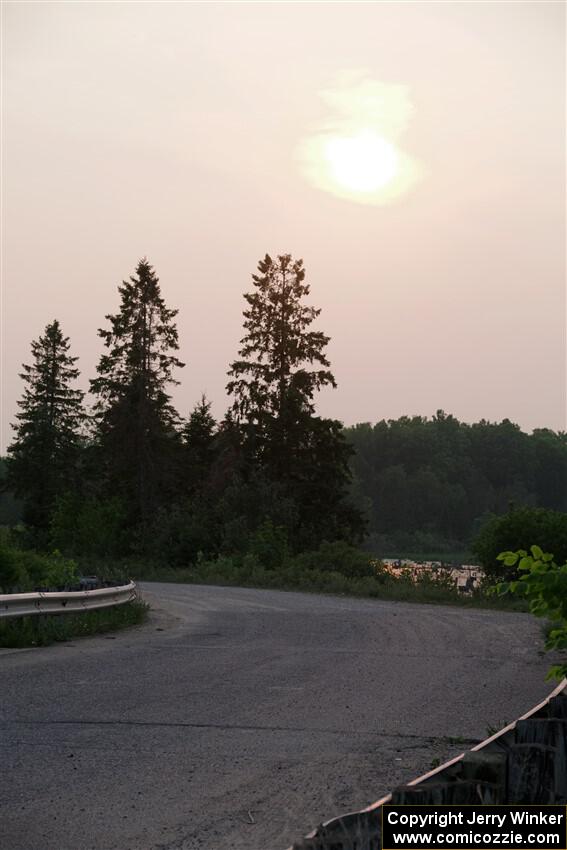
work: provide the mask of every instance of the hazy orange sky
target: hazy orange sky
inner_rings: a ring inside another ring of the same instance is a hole
[[[17,375],[21,362],[29,362],[29,344],[57,317],[78,356],[85,390],[102,348],[95,331],[118,306],[117,286],[144,254],[156,268],[168,306],[179,308],[180,356],[186,363],[173,399],[184,416],[205,390],[218,417],[226,411],[226,370],[238,350],[245,291],[260,256],[287,252],[304,258],[313,304],[322,308],[318,326],[332,337],[328,350],[339,389],[321,394],[318,409],[349,424],[409,414],[431,415],[440,407],[466,421],[508,417],[525,427],[565,428],[565,4],[538,1],[521,3],[176,3],[8,2],[3,4],[3,296],[2,451],[6,445],[22,385]],[[307,172],[305,149],[320,131],[335,132],[344,104],[364,126],[378,126],[382,101],[398,147],[415,166],[415,178],[384,203],[333,192]]]

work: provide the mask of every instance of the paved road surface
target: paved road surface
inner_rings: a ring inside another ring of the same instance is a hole
[[[426,771],[435,757],[443,760],[472,744],[449,740],[486,738],[487,726],[514,719],[548,694],[539,624],[527,615],[245,589],[147,583],[144,594],[154,607],[149,624],[109,638],[100,637],[36,650],[0,650],[0,848],[6,850],[282,850],[321,820],[369,804],[397,785]]]

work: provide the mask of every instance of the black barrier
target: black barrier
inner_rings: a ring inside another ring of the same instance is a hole
[[[567,807],[555,805],[398,805],[384,804],[382,808],[382,850],[408,850],[417,848],[467,850],[497,850],[502,847],[511,850],[525,850],[530,847],[539,850],[567,850]]]
[[[509,808],[549,810],[547,806],[557,806],[564,815],[567,801],[567,680],[564,680],[547,699],[510,725],[471,750],[456,757],[406,785],[400,786],[367,808],[330,819],[293,845],[289,850],[403,850],[405,846],[399,842],[392,846],[382,841],[381,829],[382,823],[381,810],[384,805],[420,808],[425,805],[435,808],[452,805],[459,809],[467,806],[487,808],[504,804]],[[545,850],[546,842],[555,850],[564,850],[566,842],[537,841],[537,836],[554,831],[537,827],[533,832],[536,843],[522,844],[517,850],[535,847]],[[515,850],[506,837],[494,846]],[[420,844],[413,838],[410,847],[426,847],[435,850],[435,844]],[[486,845],[474,843],[476,850],[487,850]],[[460,845],[445,843],[440,850]]]

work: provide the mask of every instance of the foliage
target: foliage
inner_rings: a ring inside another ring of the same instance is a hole
[[[343,541],[328,542],[324,541],[317,550],[301,553],[294,559],[293,564],[301,570],[316,570],[322,572],[332,571],[350,578],[360,578],[374,575],[375,571],[367,554]]]
[[[328,368],[330,364],[323,352],[330,339],[321,332],[307,329],[322,311],[302,304],[302,298],[309,294],[309,286],[304,282],[305,274],[302,260],[293,261],[290,254],[277,256],[275,261],[268,255],[257,264],[259,273],[252,276],[256,291],[244,295],[249,307],[244,313],[246,334],[241,342],[240,359],[231,365],[229,374],[232,378],[226,389],[235,397],[233,407],[234,413],[249,423],[258,425],[261,440],[266,451],[277,448],[271,444],[277,435],[282,441],[276,453],[281,460],[289,455],[296,417],[300,414],[314,414],[313,396],[315,391],[328,384],[335,386],[335,380]],[[305,367],[314,363],[323,368],[310,370]]]
[[[0,647],[22,647],[43,646],[72,639],[115,631],[142,623],[146,619],[149,606],[141,601],[133,601],[119,606],[98,610],[93,610],[78,614],[52,615],[37,615],[5,620],[0,620]]]
[[[124,530],[127,514],[123,500],[117,496],[105,498],[93,496],[82,497],[75,492],[69,492],[58,498],[53,514],[50,527],[50,543],[52,547],[77,556],[83,553],[101,556],[116,556],[122,554],[127,547]]]
[[[519,580],[500,583],[497,587],[497,592],[501,595],[508,593],[514,594],[527,600],[531,611],[535,616],[548,618],[553,624],[548,634],[546,642],[546,650],[567,650],[567,558],[555,561],[553,554],[545,552],[537,545],[531,545],[530,550],[504,551],[499,554],[498,558],[507,568],[516,567],[520,575]],[[548,674],[548,678],[562,678],[567,676],[567,662],[552,666]]]
[[[445,540],[425,532],[417,532],[410,534],[377,535],[373,534],[364,539],[363,548],[371,553],[380,553],[380,557],[384,559],[405,559],[417,562],[441,562],[447,565],[470,565],[476,562],[473,554],[457,541]]]
[[[519,547],[527,550],[533,540],[537,539],[544,550],[554,552],[558,561],[562,563],[567,560],[567,514],[543,508],[530,508],[522,507],[513,510],[502,516],[492,517],[481,530],[475,540],[472,547],[487,575],[490,579],[504,578],[509,579],[517,576],[516,562],[509,564],[498,555],[503,551],[514,550]]]
[[[173,369],[185,365],[172,353],[178,350],[178,335],[174,319],[178,311],[168,309],[162,297],[158,279],[151,265],[144,259],[138,263],[136,274],[120,286],[121,303],[119,313],[105,316],[110,323],[110,329],[98,329],[108,351],[101,356],[97,369],[98,377],[91,381],[91,390],[98,399],[95,409],[101,462],[104,468],[106,493],[121,496],[128,505],[132,524],[145,523],[165,495],[173,477],[175,447],[178,441],[176,428],[178,417],[166,389],[174,383]]]
[[[485,420],[469,425],[439,410],[432,419],[416,416],[356,425],[344,431],[355,452],[352,459],[353,478],[353,499],[364,511],[368,522],[369,548],[379,556],[406,556],[412,553],[465,551],[488,517],[508,512],[511,502],[517,506],[539,506],[567,512],[567,435],[540,428],[529,435],[507,419],[495,424]]]
[[[271,520],[267,518],[251,536],[248,545],[248,553],[259,564],[266,569],[277,569],[283,566],[288,556],[289,546],[286,531],[282,526],[274,526]]]
[[[96,398],[94,416],[87,420],[82,409],[83,393],[72,388],[79,373],[57,320],[32,344],[33,364],[22,371],[25,387],[10,453],[8,481],[0,459],[0,517],[11,524],[20,518],[17,493],[24,499],[26,525],[19,540],[31,550],[57,550],[82,559],[145,558],[182,568],[229,557],[241,568],[368,577],[365,558],[434,554],[445,561],[462,560],[480,528],[478,549],[490,575],[499,575],[498,551],[536,539],[563,558],[567,553],[564,512],[567,508],[567,435],[540,428],[528,436],[508,420],[467,425],[440,410],[432,419],[415,416],[344,428],[340,422],[316,415],[316,393],[336,384],[327,355],[329,337],[315,327],[321,311],[307,303],[309,290],[302,261],[285,254],[262,259],[245,299],[244,332],[238,355],[229,370],[230,409],[217,425],[205,394],[182,423],[169,395],[179,366],[176,312],[166,306],[156,274],[146,258],[138,263],[135,274],[119,287],[120,306],[99,334],[105,345],[91,388]],[[17,570],[6,555],[3,581],[14,580]],[[361,545],[366,531],[366,557],[347,547]],[[512,503],[517,506],[509,519],[501,516]],[[305,564],[294,563],[304,553]]]
[[[211,404],[203,393],[200,401],[194,408],[182,432],[184,455],[182,466],[183,479],[180,486],[189,493],[203,492],[210,476],[215,459],[217,445],[215,420],[211,414]]]
[[[309,293],[302,261],[285,254],[274,260],[268,255],[258,263],[258,274],[252,275],[255,291],[244,294],[248,307],[244,312],[245,335],[241,341],[240,358],[231,364],[227,389],[234,399],[231,412],[241,433],[249,463],[258,465],[267,478],[282,485],[287,496],[297,506],[296,525],[287,528],[289,538],[295,540],[300,549],[315,544],[328,535],[353,539],[360,535],[362,522],[357,510],[346,501],[350,479],[349,460],[351,451],[346,443],[340,422],[315,416],[314,394],[326,385],[337,386],[324,351],[330,338],[310,327],[321,311],[302,302]]]
[[[40,530],[46,529],[56,499],[72,478],[79,447],[81,427],[85,419],[82,403],[84,394],[71,386],[80,374],[75,365],[77,358],[69,355],[69,339],[63,335],[59,322],[55,320],[46,326],[44,334],[31,344],[33,360],[31,365],[23,365],[23,371],[20,375],[26,387],[19,403],[20,412],[16,414],[15,439],[8,449],[8,485],[16,495],[24,500],[24,515],[26,522]]]
[[[6,526],[15,525],[21,522],[23,518],[23,506],[22,501],[16,498],[7,480],[8,476],[8,465],[5,458],[0,457],[0,526]]]
[[[291,546],[291,536],[299,521],[297,505],[283,483],[271,480],[263,469],[256,467],[248,472],[244,470],[233,477],[226,487],[218,504],[219,522],[222,528],[221,551],[225,554],[239,553],[247,551],[250,539],[263,522],[268,522],[279,528],[285,528]]]
[[[196,562],[199,557],[214,557],[218,552],[219,530],[216,523],[215,507],[207,500],[198,496],[193,498],[188,498],[167,508],[159,509],[151,526],[151,533],[147,535],[138,548],[138,554],[151,558],[161,563],[167,563],[177,566],[184,566]]]
[[[222,555],[212,560],[202,559],[190,567],[174,568],[141,562],[128,564],[130,573],[140,580],[179,582],[276,589],[384,599],[408,602],[457,605],[462,607],[485,608],[526,611],[527,607],[525,601],[485,595],[482,591],[471,594],[460,594],[454,586],[449,588],[441,583],[431,582],[415,582],[390,576],[368,575],[349,577],[335,570],[304,567],[296,558],[290,559],[279,569],[266,569],[253,557],[248,555],[233,557]]]
[[[0,538],[0,592],[9,592],[20,584],[22,573],[17,551],[8,544],[7,534],[3,534]]]
[[[77,579],[77,566],[75,562],[62,556],[57,550],[47,555],[32,550],[20,549],[11,541],[9,534],[4,531],[0,536],[0,587],[4,593],[16,590],[23,592],[49,588],[53,590],[62,589],[75,583]]]

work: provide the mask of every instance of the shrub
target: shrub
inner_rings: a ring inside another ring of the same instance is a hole
[[[298,508],[282,483],[270,481],[263,471],[256,469],[244,479],[238,474],[234,476],[224,491],[216,506],[216,514],[221,530],[216,534],[220,541],[220,551],[227,555],[242,554],[248,552],[253,535],[265,521],[271,522],[272,527],[286,529],[288,534],[288,542],[291,542],[291,531],[298,526]],[[295,532],[292,540],[295,546],[296,538]]]
[[[559,567],[552,553],[545,553],[538,545],[531,545],[529,555],[526,550],[506,551],[499,554],[498,559],[508,568],[517,567],[520,577],[517,581],[500,583],[495,590],[501,595],[511,592],[528,600],[531,612],[536,616],[548,618],[553,624],[547,636],[545,647],[548,650],[567,650],[567,563],[567,559],[562,559],[563,565]],[[548,678],[561,678],[567,675],[567,663],[552,666],[548,674]]]
[[[49,555],[41,555],[37,553],[22,552],[24,563],[35,586],[45,587],[51,589],[64,589],[77,583],[78,579],[76,562],[63,556],[56,550]]]
[[[106,557],[123,553],[125,546],[125,529],[126,510],[122,500],[117,497],[105,500],[93,498],[81,500],[70,493],[58,499],[51,523],[50,532],[50,542],[53,547],[72,554],[84,553]]]
[[[12,587],[18,586],[21,582],[21,569],[17,554],[13,547],[9,546],[8,535],[5,529],[2,529],[2,533],[0,537],[0,592],[9,592]]]
[[[22,592],[31,591],[37,588],[63,589],[77,582],[77,570],[75,562],[64,557],[57,551],[47,555],[38,553],[32,550],[19,549],[11,543],[8,535],[1,535],[0,540],[0,587],[4,593],[16,590]]]
[[[218,532],[212,507],[204,500],[197,497],[172,506],[167,509],[160,509],[151,525],[150,529],[140,529],[142,533],[136,546],[133,548],[136,554],[154,561],[174,566],[185,566],[196,563],[201,552],[201,557],[211,558],[217,554],[217,544]]]
[[[503,515],[491,518],[479,533],[473,544],[473,551],[480,561],[488,578],[493,580],[517,578],[517,565],[499,559],[499,554],[505,551],[514,551],[518,549],[528,550],[533,541],[537,540],[544,551],[555,553],[555,558],[558,563],[567,562],[567,514],[542,508],[531,508],[521,507]]]
[[[262,523],[259,527],[250,537],[247,554],[256,560],[258,564],[266,569],[277,569],[282,567],[288,555],[288,543],[286,531],[283,527],[274,525],[269,519]]]
[[[365,553],[343,541],[330,542],[323,542],[317,550],[303,553],[295,557],[292,563],[300,569],[315,570],[322,572],[335,572],[350,578],[357,578],[375,575],[369,554]]]

